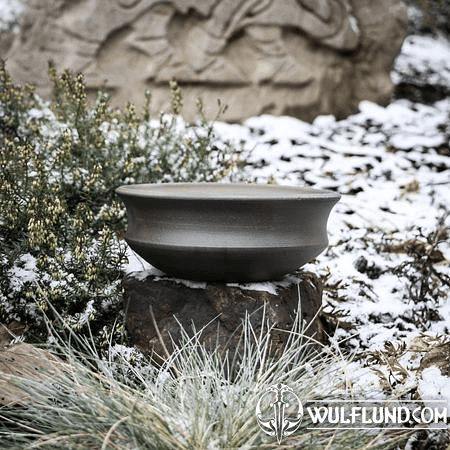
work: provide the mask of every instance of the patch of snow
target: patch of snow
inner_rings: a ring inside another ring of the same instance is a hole
[[[293,284],[298,284],[299,282],[298,278],[292,275],[288,274],[278,281],[255,282],[249,283],[227,283],[227,286],[234,287],[238,287],[244,290],[259,291],[264,291],[274,295],[278,295],[279,290],[287,287]]]
[[[370,399],[373,400],[383,400],[386,396],[384,395],[380,386],[380,381],[378,376],[374,372],[367,368],[363,367],[357,362],[351,362],[349,363],[345,363],[344,369],[348,380],[351,384],[351,391],[353,398],[363,397],[366,400]]]
[[[31,283],[35,280],[36,264],[36,259],[30,254],[23,254],[19,259],[14,266],[9,272],[9,275],[12,288],[16,290],[20,290],[21,286],[27,282]]]
[[[401,81],[403,77],[416,77],[420,74],[428,84],[450,85],[450,48],[447,40],[442,36],[416,35],[409,35],[405,40],[402,47],[401,52],[396,59],[392,76],[393,81],[397,83]]]
[[[440,369],[434,366],[432,366],[423,370],[422,375],[422,379],[419,383],[418,390],[422,400],[431,408],[436,407],[436,401],[439,401],[439,407],[447,409],[448,417],[450,417],[450,377],[444,376],[441,373]]]
[[[124,273],[128,275],[132,274],[134,278],[139,280],[143,280],[149,276],[164,276],[164,273],[153,266],[146,261],[137,254],[126,243],[126,254],[128,262],[123,268]]]
[[[0,0],[0,32],[10,30],[18,21],[20,17],[24,10],[24,2],[21,0]]]

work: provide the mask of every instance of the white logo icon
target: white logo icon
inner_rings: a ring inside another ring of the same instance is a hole
[[[276,436],[279,444],[283,438],[293,434],[297,429],[301,422],[303,415],[303,407],[298,397],[291,388],[286,385],[280,383],[266,388],[265,392],[260,398],[256,407],[256,415],[259,426],[264,432],[270,436]]]

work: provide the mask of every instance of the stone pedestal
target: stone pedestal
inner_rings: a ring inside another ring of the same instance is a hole
[[[322,295],[321,281],[314,274],[302,272],[296,276],[285,277],[284,281],[277,283],[262,283],[246,285],[237,285],[213,283],[197,283],[149,275],[143,279],[137,274],[127,275],[123,282],[125,293],[124,298],[127,328],[133,344],[146,354],[151,354],[165,358],[173,351],[173,344],[180,344],[181,326],[191,336],[196,331],[203,330],[200,336],[200,342],[208,348],[216,349],[219,344],[221,351],[228,350],[233,354],[241,336],[243,321],[247,314],[256,333],[260,331],[263,323],[273,328],[271,335],[273,351],[281,350],[288,337],[288,331],[292,329],[297,308],[301,306],[301,314],[305,324],[310,324],[304,333],[321,342],[323,336],[323,329],[318,313],[321,307]]]

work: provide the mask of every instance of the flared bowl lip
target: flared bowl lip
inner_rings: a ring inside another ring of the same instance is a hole
[[[123,185],[116,189],[117,194],[121,196],[140,198],[152,198],[178,200],[196,200],[257,201],[310,200],[332,200],[337,202],[341,196],[334,191],[301,186],[281,185],[249,183],[225,183],[199,182],[191,183],[182,182],[178,183],[169,183],[151,184],[153,183]]]

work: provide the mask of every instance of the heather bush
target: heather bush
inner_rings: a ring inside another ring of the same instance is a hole
[[[88,321],[99,346],[106,345],[114,327],[116,340],[125,338],[121,306],[121,281],[123,265],[126,261],[126,244],[118,238],[126,227],[125,208],[114,191],[120,184],[195,181],[215,181],[233,176],[237,169],[237,157],[233,150],[215,142],[212,125],[201,116],[201,103],[199,109],[201,119],[198,125],[188,125],[178,116],[182,103],[182,93],[175,83],[171,84],[173,115],[162,114],[156,121],[149,117],[150,95],[146,95],[145,107],[140,115],[132,104],[121,110],[112,110],[107,93],[98,92],[94,105],[88,103],[83,75],[66,72],[60,74],[51,66],[49,70],[54,89],[54,102],[46,102],[37,96],[30,86],[17,86],[1,66],[0,71],[0,243],[2,250],[0,260],[0,323],[21,322],[28,327],[27,338],[32,341],[48,339],[43,313],[51,314],[47,305],[52,304],[60,314],[63,322],[82,333],[87,330]]]

